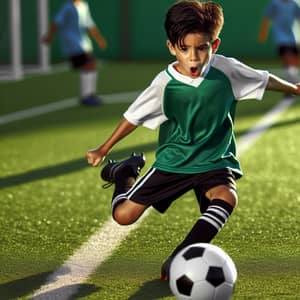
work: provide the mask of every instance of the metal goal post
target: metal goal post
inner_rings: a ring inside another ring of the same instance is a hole
[[[0,73],[0,80],[17,80],[22,79],[25,73],[30,73],[49,72],[49,50],[47,46],[41,43],[42,36],[47,32],[48,26],[48,0],[36,0],[37,16],[37,31],[38,35],[37,39],[38,43],[38,53],[37,64],[29,67],[24,65],[22,59],[22,41],[21,20],[22,16],[21,3],[22,0],[8,0],[7,12],[8,16],[9,48],[9,60],[5,66],[1,66]]]

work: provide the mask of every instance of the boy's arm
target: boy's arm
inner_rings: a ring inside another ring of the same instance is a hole
[[[99,30],[96,26],[89,28],[88,31],[89,33],[97,43],[101,50],[102,48],[103,50],[107,48],[107,42],[106,40]]]
[[[52,42],[55,32],[56,34],[57,29],[57,25],[55,23],[51,23],[49,27],[49,29],[47,33],[43,36],[42,41],[44,43],[48,45],[49,44]]]
[[[288,94],[300,95],[300,83],[294,84],[282,79],[278,77],[273,74],[269,74],[269,79],[266,88],[268,90],[279,91]]]
[[[115,144],[137,128],[137,125],[135,125],[131,123],[125,119],[123,119],[119,124],[110,137],[101,145],[95,149],[89,150],[86,155],[88,163],[95,167],[99,165],[105,158],[107,154]]]
[[[264,17],[261,24],[260,31],[259,29],[258,41],[263,43],[264,42],[266,41],[268,37],[268,33],[270,21],[267,17]]]

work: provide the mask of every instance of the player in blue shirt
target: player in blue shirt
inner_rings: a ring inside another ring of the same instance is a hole
[[[259,41],[264,42],[267,40],[269,27],[270,23],[272,26],[272,30],[273,38],[277,48],[278,53],[284,66],[286,80],[294,83],[298,82],[299,50],[300,32],[297,32],[299,24],[297,24],[300,19],[300,8],[295,0],[271,0],[267,5],[264,12],[264,16],[262,22],[259,33]]]
[[[93,46],[89,36],[93,37],[100,49],[106,49],[107,43],[105,39],[95,24],[91,15],[89,7],[87,2],[82,0],[69,0],[64,3],[56,14],[47,34],[44,36],[43,40],[46,44],[50,44],[52,42],[55,32],[58,31],[60,36],[60,42],[63,53],[68,57],[74,69],[80,69],[80,103],[84,105],[97,105],[101,103],[101,99],[96,97],[97,79],[96,61],[93,52]]]

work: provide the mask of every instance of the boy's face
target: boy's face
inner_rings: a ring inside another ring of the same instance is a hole
[[[212,55],[212,54],[216,52],[220,43],[220,39],[216,39],[216,40],[212,42],[209,37],[203,34],[199,33],[190,33],[186,35],[181,44],[172,45],[170,41],[167,41],[167,45],[171,54],[177,58],[178,63],[174,65],[177,71],[182,74],[189,77],[194,78],[198,77],[205,66],[206,66]]]

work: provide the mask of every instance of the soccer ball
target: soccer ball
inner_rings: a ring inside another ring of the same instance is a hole
[[[220,248],[214,245],[203,243],[197,243],[189,246],[180,251],[174,258],[170,267],[170,275],[169,282],[171,290],[177,299],[182,300],[229,300],[233,294],[235,282],[237,277],[237,272],[234,263],[228,254],[227,254]]]

